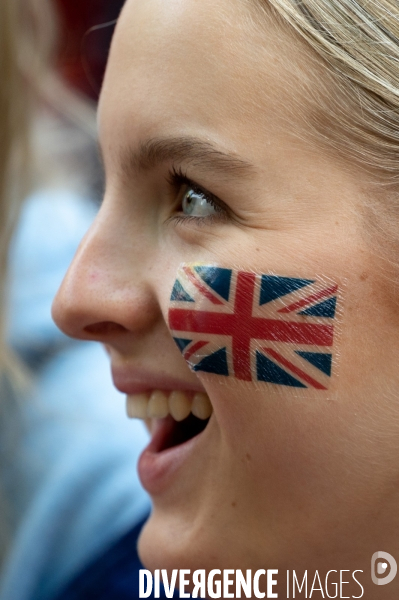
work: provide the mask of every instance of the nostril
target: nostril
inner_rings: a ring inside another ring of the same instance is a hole
[[[102,337],[102,336],[106,336],[110,334],[119,333],[127,331],[125,327],[115,322],[109,321],[105,321],[103,322],[96,323],[86,326],[84,329],[85,332],[91,335]]]

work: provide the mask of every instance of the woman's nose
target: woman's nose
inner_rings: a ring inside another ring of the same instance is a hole
[[[135,244],[131,231],[123,232],[123,227],[113,227],[111,222],[100,212],[97,218],[83,240],[67,273],[54,301],[52,311],[54,320],[60,329],[68,336],[81,339],[109,342],[116,336],[131,331],[136,332],[145,329],[160,316],[159,308],[145,275],[145,264],[148,259],[148,251],[144,254],[142,244]]]

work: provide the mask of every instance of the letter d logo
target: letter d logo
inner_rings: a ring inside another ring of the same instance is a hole
[[[371,562],[371,575],[373,583],[377,585],[384,585],[388,584],[393,581],[397,573],[397,565],[396,561],[393,556],[388,553],[380,551],[373,554]],[[380,577],[386,573],[387,573],[384,577]]]

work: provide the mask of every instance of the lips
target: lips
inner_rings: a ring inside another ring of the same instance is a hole
[[[138,473],[142,485],[153,498],[167,492],[179,478],[184,478],[184,474],[190,471],[194,461],[200,457],[206,444],[206,437],[209,428],[208,421],[201,421],[192,415],[183,421],[177,422],[170,416],[152,423],[152,439],[150,443],[140,456],[138,464]]]
[[[202,439],[213,411],[211,403],[201,384],[193,385],[168,376],[141,371],[113,368],[112,372],[115,386],[121,391],[127,394],[126,403],[127,413],[130,418],[144,419],[149,425],[152,436],[151,442],[139,458],[138,470],[143,487],[152,495],[160,493],[170,486],[176,473],[199,451]]]
[[[189,384],[183,380],[164,374],[157,373],[149,370],[134,368],[129,368],[112,365],[112,377],[116,388],[123,393],[128,394],[138,394],[144,392],[150,392],[157,389],[168,391],[178,390],[196,392],[204,392],[205,390],[200,381],[190,381]]]

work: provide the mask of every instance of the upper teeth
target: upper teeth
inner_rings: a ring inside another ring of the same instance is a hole
[[[147,419],[148,418],[164,418],[170,414],[176,421],[181,421],[188,417],[191,411],[198,418],[204,420],[208,419],[211,415],[213,411],[208,395],[204,393],[198,393],[188,395],[186,392],[180,391],[165,392],[160,390],[154,390],[153,392],[128,395],[126,401],[127,414],[131,418]]]

